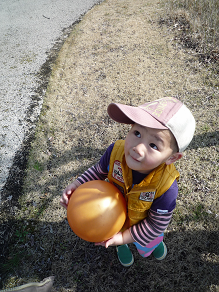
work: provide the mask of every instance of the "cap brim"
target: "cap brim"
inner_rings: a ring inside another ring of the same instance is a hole
[[[134,107],[126,105],[115,103],[111,103],[108,107],[107,111],[110,117],[117,122],[121,123],[130,124],[136,123],[143,126],[151,128],[160,129],[168,129],[167,127],[162,124],[146,111],[138,107]]]

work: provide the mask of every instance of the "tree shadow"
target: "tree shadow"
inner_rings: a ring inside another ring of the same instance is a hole
[[[2,201],[7,201],[7,197],[12,196],[11,204],[16,205],[19,198],[22,194],[22,190],[29,151],[28,145],[24,145],[16,154],[14,161],[13,166],[10,171],[9,176],[2,193]],[[58,159],[55,157],[48,158],[47,165],[46,164],[47,169],[51,169],[56,170],[66,163],[67,158],[73,162],[76,158],[80,160],[86,159],[88,160],[92,158],[97,162],[99,157],[103,154],[106,148],[99,149],[95,149],[90,147],[76,146],[70,150],[64,151]],[[198,135],[195,135],[188,149],[195,149],[219,145],[219,130],[214,132],[206,133]],[[59,175],[59,180],[62,181],[67,177],[76,176],[82,174],[87,168],[91,167],[94,163],[92,162],[85,167],[83,166],[76,169],[72,172],[67,172],[63,175]],[[47,186],[54,184],[54,178],[51,177],[46,183]],[[4,208],[4,204],[2,204],[1,208]],[[8,204],[6,204],[6,208],[8,208]]]
[[[75,236],[69,227],[67,221],[49,223],[40,221],[40,214],[35,216],[33,220],[14,220],[14,208],[19,206],[19,199],[22,194],[23,181],[29,152],[26,144],[15,156],[14,164],[10,172],[9,178],[4,189],[4,198],[11,197],[13,198],[1,207],[6,218],[2,218],[0,227],[1,269],[2,287],[11,276],[20,277],[24,281],[36,277],[40,280],[51,275],[55,276],[54,291],[63,291],[62,289],[73,291],[181,291],[209,291],[210,285],[219,285],[218,245],[218,232],[209,230],[204,231],[184,232],[177,231],[167,233],[165,240],[169,251],[166,260],[158,263],[152,256],[145,260],[136,252],[135,247],[130,245],[135,257],[135,264],[127,269],[118,264],[115,248],[111,247],[107,250],[101,247],[96,247],[92,244],[84,241]],[[69,150],[63,151],[60,157],[51,156],[46,163],[47,169],[57,173],[59,168],[66,163],[67,159],[73,161],[77,158],[81,160],[86,159],[90,161],[86,166],[82,165],[71,171],[51,177],[44,183],[39,185],[38,181],[34,182],[36,188],[41,188],[42,192],[47,192],[51,186],[57,186],[57,179],[62,187],[65,178],[80,175],[89,167],[93,165],[104,152],[106,148],[98,149],[78,145]],[[195,149],[219,145],[219,131],[196,135],[188,148]],[[43,210],[49,208],[51,200],[60,194],[61,189],[57,189],[50,197],[43,200],[39,208]],[[37,243],[37,238],[41,239]]]
[[[217,146],[219,143],[219,131],[214,131],[216,132],[207,132],[203,134],[201,134],[195,135],[192,141],[188,147],[188,149],[196,149],[206,147]]]
[[[73,291],[77,292],[92,291],[175,291],[211,291],[217,291],[213,289],[219,284],[219,264],[218,260],[219,252],[219,245],[218,247],[219,236],[218,231],[199,230],[199,231],[179,231],[168,232],[165,236],[165,240],[168,250],[168,254],[165,260],[159,262],[152,256],[145,259],[140,256],[132,243],[130,246],[135,258],[134,264],[130,268],[125,268],[118,262],[115,247],[103,248],[82,240],[75,235],[71,230],[66,219],[59,222],[45,222],[37,220],[22,220],[18,221],[10,220],[5,223],[13,235],[8,243],[10,248],[7,258],[1,259],[1,288],[4,288],[7,283],[12,279],[19,280],[19,285],[29,282],[33,279],[41,280],[49,276],[55,276],[53,291]]]
[[[17,204],[19,198],[22,194],[22,189],[25,176],[25,172],[30,148],[30,144],[33,138],[34,137],[30,137],[28,141],[25,142],[21,148],[16,154],[14,160],[13,165],[10,170],[8,178],[1,195],[2,202],[5,202],[9,196],[12,196],[12,201],[10,203]],[[98,157],[103,154],[106,148],[98,149],[98,150],[90,147],[76,146],[70,150],[64,151],[58,159],[55,157],[48,158],[47,165],[47,169],[56,169],[62,166],[67,160],[67,156],[72,161],[76,160],[75,155],[76,155],[78,159],[87,159],[94,158],[94,160],[98,161]],[[216,146],[219,144],[219,131],[195,135],[192,141],[188,147],[188,149],[195,149],[207,147]],[[59,180],[62,180],[66,177],[74,176],[79,175],[85,171],[85,167],[81,167],[76,169],[72,172],[68,172],[61,176],[59,176]],[[53,177],[47,181],[47,185],[53,184]],[[87,168],[93,165],[95,163],[91,162],[87,167]],[[0,208],[4,208],[4,204],[2,204]]]
[[[85,166],[82,165],[72,171],[68,171],[61,175],[52,176],[43,184],[39,184],[37,180],[34,183],[36,189],[40,187],[43,193],[47,191],[48,186],[56,185],[57,177],[60,182],[62,182],[68,177],[75,177],[84,172],[88,168],[95,164],[99,160],[94,158],[95,156],[99,157],[103,154],[106,149],[96,149],[89,147],[85,147],[77,146],[72,148],[72,150],[63,151],[62,155],[57,158],[54,154],[45,161],[45,167],[48,171],[52,170],[53,174],[55,171],[57,174],[60,167],[68,162],[76,160],[76,159],[81,160],[85,159],[86,160],[92,160],[97,161],[94,163],[93,161],[89,163]],[[24,150],[19,150],[14,160],[13,167],[11,168],[7,182],[4,187],[1,200],[2,200],[1,208],[2,212],[13,206],[19,205],[19,199],[23,192],[23,185],[25,176],[25,172],[27,164],[27,159],[29,152],[27,154]],[[8,202],[8,197],[12,198]],[[41,175],[41,171],[39,171],[39,176]],[[77,154],[77,158],[75,157],[75,153]]]

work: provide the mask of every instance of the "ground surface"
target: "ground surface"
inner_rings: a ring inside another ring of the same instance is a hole
[[[0,205],[7,193],[4,187],[6,183],[17,172],[12,169],[16,167],[22,170],[25,165],[22,153],[26,149],[35,129],[36,124],[41,108],[45,91],[48,81],[54,59],[58,51],[71,30],[71,26],[76,21],[95,4],[99,2],[94,0],[65,0],[61,1],[55,0],[41,0],[35,1],[21,0],[17,1],[11,0],[2,0],[0,3],[0,68],[1,66],[0,75]],[[13,184],[13,178],[12,180],[7,184]]]
[[[209,291],[219,291],[219,261],[218,228],[219,220],[218,191],[219,147],[218,115],[219,103],[218,76],[209,67],[201,63],[195,51],[184,49],[182,45],[174,41],[173,27],[161,26],[159,20],[165,18],[165,12],[158,1],[147,0],[125,1],[108,0],[93,8],[74,29],[61,50],[51,77],[32,149],[30,154],[23,194],[17,201],[8,202],[6,212],[2,214],[2,221],[8,231],[7,235],[11,250],[3,249],[4,259],[2,278],[2,287],[11,287],[31,281],[38,281],[49,275],[55,276],[53,291]],[[182,159],[176,165],[181,174],[179,186],[180,191],[173,219],[166,232],[165,241],[168,248],[167,259],[158,263],[152,256],[145,260],[139,256],[134,247],[130,245],[135,257],[135,263],[129,268],[125,268],[118,264],[114,247],[107,249],[82,241],[70,230],[66,217],[66,211],[58,205],[63,188],[90,166],[97,162],[109,144],[119,138],[124,138],[128,130],[127,126],[119,125],[108,118],[106,111],[108,104],[113,101],[135,105],[164,96],[175,96],[184,102],[194,114],[197,124],[197,128],[194,139]]]

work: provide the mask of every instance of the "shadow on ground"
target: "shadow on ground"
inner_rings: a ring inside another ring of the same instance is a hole
[[[55,276],[54,291],[92,291],[216,291],[213,286],[219,285],[219,264],[217,260],[219,253],[219,237],[215,222],[210,228],[204,223],[197,222],[201,228],[193,232],[186,229],[190,222],[201,219],[193,216],[185,218],[181,221],[187,221],[185,225],[180,226],[174,231],[170,223],[170,228],[165,237],[165,241],[168,248],[168,257],[160,263],[151,256],[145,260],[136,252],[135,247],[130,245],[135,257],[135,264],[129,268],[124,268],[118,263],[115,248],[111,247],[107,249],[100,247],[95,247],[93,243],[86,242],[78,238],[71,230],[65,217],[56,222],[40,221],[41,214],[51,207],[51,201],[60,195],[58,189],[54,193],[51,188],[57,185],[57,179],[62,185],[66,177],[75,176],[85,170],[85,166],[81,165],[71,173],[59,174],[59,177],[51,175],[50,180],[46,180],[44,185],[35,182],[36,189],[41,189],[43,194],[47,192],[51,195],[42,199],[38,205],[38,211],[32,220],[28,219],[14,220],[12,209],[16,211],[13,207],[19,208],[19,191],[16,197],[16,190],[12,184],[8,191],[14,196],[12,200],[6,204],[9,210],[8,217],[2,221],[1,230],[1,287],[5,287],[12,277],[16,279],[18,285],[28,282],[32,279],[40,281],[47,276]],[[79,142],[70,150],[64,151],[60,157],[51,156],[46,163],[47,169],[56,174],[58,170],[69,158],[74,159],[73,152],[80,156],[79,160],[94,158],[104,153],[104,149],[87,148]],[[218,132],[195,135],[189,149],[197,149],[197,145],[204,147],[215,146],[219,143]],[[213,214],[204,214],[211,223],[216,221]],[[33,208],[33,201],[26,202],[27,209]],[[94,164],[90,163],[86,168]]]
[[[77,237],[71,230],[66,219],[57,223],[58,222],[42,222],[35,220],[8,221],[6,225],[11,228],[10,232],[14,234],[8,256],[1,264],[2,281],[1,286],[6,284],[12,271],[14,276],[18,279],[23,278],[23,282],[18,284],[24,284],[25,279],[37,279],[41,280],[48,276],[55,276],[54,289],[56,291],[85,291],[216,291],[208,288],[219,284],[219,263],[213,260],[219,253],[219,249],[218,245],[219,237],[217,231],[207,231],[203,230],[191,232],[183,230],[168,232],[165,237],[165,241],[168,248],[168,254],[165,260],[161,262],[156,261],[152,256],[147,259],[143,259],[136,251],[134,246],[130,245],[135,257],[135,262],[131,268],[124,268],[119,264],[114,247],[106,249],[102,247],[97,247],[92,243],[86,242]]]

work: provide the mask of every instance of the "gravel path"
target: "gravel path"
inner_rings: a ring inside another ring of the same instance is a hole
[[[53,56],[59,49],[64,40],[68,35],[71,29],[71,25],[83,14],[91,8],[96,3],[101,2],[96,0],[42,0],[34,1],[22,0],[18,1],[10,0],[2,0],[0,4],[0,65],[1,69],[0,74],[0,177],[0,193],[2,190],[8,177],[10,170],[13,174],[12,165],[22,164],[22,154],[18,153],[27,142],[29,137],[33,132],[42,104],[46,80],[51,70],[51,65],[54,58],[51,57],[51,51]]]

